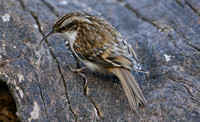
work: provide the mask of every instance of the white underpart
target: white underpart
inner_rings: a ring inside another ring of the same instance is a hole
[[[76,53],[74,49],[73,45],[76,39],[77,33],[76,31],[72,32],[71,33],[69,32],[65,32],[61,34],[60,34],[63,38],[69,42],[69,46],[70,46],[72,52],[81,60],[81,59]]]
[[[97,65],[88,61],[85,60],[83,61],[87,68],[88,67],[90,70],[95,71],[99,71],[100,67]]]
[[[69,41],[69,43],[73,43],[76,39],[77,33],[76,31],[72,32],[71,33],[69,32],[65,32],[62,34],[61,35],[64,39]]]

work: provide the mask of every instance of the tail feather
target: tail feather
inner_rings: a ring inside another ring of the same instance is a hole
[[[127,96],[129,103],[133,110],[134,109],[137,112],[140,104],[141,105],[144,107],[147,107],[147,104],[145,99],[139,87],[139,86],[133,76],[130,70],[122,68],[112,68],[113,75],[114,73],[120,80]]]

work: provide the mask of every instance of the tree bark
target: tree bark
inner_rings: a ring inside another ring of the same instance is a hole
[[[152,1],[144,0],[107,0],[103,1],[93,0],[78,0],[74,1],[66,0],[1,0],[0,7],[0,80],[7,84],[14,98],[17,108],[17,115],[20,121],[126,121],[170,121],[174,120],[181,121],[200,121],[200,24],[200,9],[198,0],[172,0],[162,1],[156,0]],[[63,40],[55,35],[50,38],[39,46],[40,39],[50,30],[52,25],[58,16],[69,11],[86,11],[87,12],[97,16],[101,16],[111,23],[128,41],[134,48],[142,65],[150,71],[150,75],[147,75],[135,72],[134,75],[138,82],[148,103],[148,109],[142,109],[138,117],[130,107],[125,94],[119,82],[113,82],[113,78],[94,74],[88,70],[84,72],[88,81],[87,87],[84,87],[84,79],[77,74],[70,71],[69,65],[76,69],[79,65],[67,48]]]

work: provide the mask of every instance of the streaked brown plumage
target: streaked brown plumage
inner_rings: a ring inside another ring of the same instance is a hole
[[[40,43],[46,38],[53,33],[57,33],[63,37],[69,44],[70,49],[74,55],[84,63],[90,70],[107,74],[113,74],[117,76],[120,80],[124,89],[131,107],[137,112],[139,105],[147,106],[146,101],[138,85],[131,72],[131,70],[142,72],[147,72],[140,64],[134,50],[131,45],[126,42],[126,41],[121,35],[114,27],[104,20],[100,18],[86,13],[78,12],[70,12],[59,17],[53,25],[52,31],[43,38]]]

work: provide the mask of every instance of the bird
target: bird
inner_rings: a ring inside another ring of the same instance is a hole
[[[139,61],[133,48],[115,28],[111,24],[101,17],[95,16],[85,12],[73,11],[74,12],[69,12],[58,17],[54,24],[52,26],[52,30],[43,37],[39,44],[40,44],[48,37],[53,34],[57,34],[65,40],[68,45],[70,50],[75,57],[81,61],[82,61],[85,66],[84,68],[78,69],[75,71],[82,72],[83,69],[89,68],[93,72],[97,72],[101,74],[110,75],[114,75],[118,77],[121,83],[126,95],[129,102],[131,108],[137,113],[140,106],[147,108],[147,103],[145,97],[144,97],[140,88],[131,71],[143,72],[144,73],[150,73],[143,67],[142,67]]]

